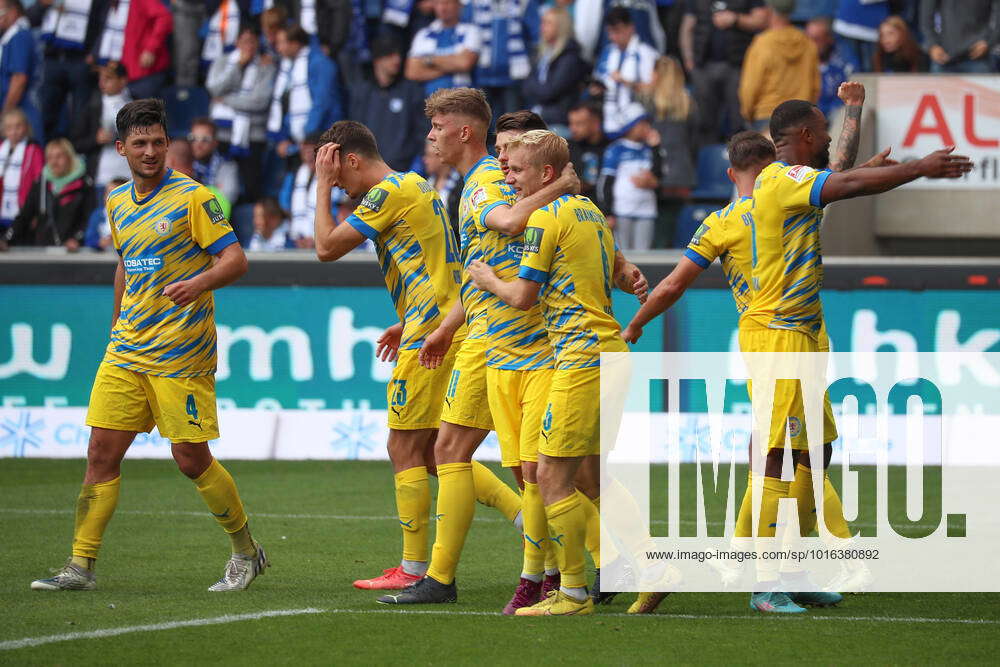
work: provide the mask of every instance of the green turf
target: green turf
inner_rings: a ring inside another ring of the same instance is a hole
[[[1000,651],[1000,595],[869,594],[849,597],[839,608],[811,611],[802,619],[763,617],[746,609],[746,594],[675,594],[654,617],[621,616],[633,596],[624,594],[594,617],[558,619],[506,618],[497,613],[512,593],[520,561],[518,534],[492,510],[479,507],[459,574],[460,603],[430,610],[449,613],[401,613],[373,604],[375,594],[352,589],[352,579],[374,576],[398,558],[399,535],[395,520],[363,517],[390,517],[393,511],[389,464],[356,462],[233,462],[226,464],[239,483],[256,537],[266,546],[274,566],[245,593],[211,594],[204,590],[220,576],[229,546],[190,483],[167,461],[126,461],[119,510],[107,532],[99,568],[98,592],[46,593],[29,591],[28,583],[65,559],[72,533],[72,509],[83,467],[82,461],[3,460],[0,464],[0,521],[2,525],[0,588],[3,609],[0,642],[22,638],[285,609],[319,608],[325,613],[77,640],[0,652],[0,664],[312,664],[459,663],[500,664],[536,662],[592,664],[773,662],[796,659],[822,663],[873,662],[879,663],[992,662]],[[984,619],[986,623],[936,623],[899,620],[911,618]],[[328,518],[293,518],[288,515],[324,515]]]

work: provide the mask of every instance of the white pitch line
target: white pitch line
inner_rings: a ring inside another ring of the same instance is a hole
[[[251,512],[248,516],[253,517],[280,519],[327,520],[369,521],[394,521],[399,518],[394,516],[315,514],[290,514]],[[6,508],[0,508],[0,514],[21,514],[66,515],[75,514],[75,510],[69,509]],[[201,517],[206,516],[205,512],[168,510],[164,511],[118,510],[115,514],[122,514],[152,516],[194,516]],[[511,523],[505,519],[490,517],[475,517],[475,521],[484,522],[494,522]],[[937,528],[939,525],[917,524],[913,528],[926,529]],[[866,523],[858,523],[855,527],[866,528],[876,528],[876,524]],[[695,521],[681,519],[679,523],[683,525],[700,525]],[[656,525],[666,525],[668,520],[654,519],[650,523]],[[708,521],[707,526],[724,526],[723,522]]]
[[[149,632],[210,625],[223,624],[274,617],[324,613],[324,609],[310,608],[301,609],[275,610],[252,613],[186,620],[144,625],[121,627],[27,638],[0,642],[0,650],[11,650],[73,640],[104,638],[139,632]]]

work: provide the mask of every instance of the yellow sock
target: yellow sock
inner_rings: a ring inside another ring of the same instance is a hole
[[[591,501],[594,505],[597,511],[597,519],[599,530],[599,536],[598,553],[603,552],[607,557],[601,559],[606,563],[612,563],[617,560],[620,554],[617,549],[614,542],[610,537],[604,525],[600,520],[600,511],[601,497],[599,496]],[[588,539],[589,541],[591,527],[588,525]]]
[[[561,586],[567,588],[581,588],[587,586],[584,573],[585,555],[586,514],[582,505],[583,496],[577,490],[570,495],[545,507],[551,537],[558,560],[561,577]]]
[[[521,509],[521,499],[519,495],[493,473],[489,468],[474,460],[471,465],[474,480],[475,498],[481,504],[498,509],[509,521],[514,521],[517,514]]]
[[[600,568],[601,558],[600,549],[601,551],[600,517],[598,505],[599,499],[592,501],[586,495],[581,493],[581,505],[584,510],[586,518],[585,548],[590,555],[595,568]]]
[[[752,536],[752,495],[753,473],[748,471],[748,481],[746,490],[740,506],[734,531],[734,537],[739,538],[746,538]]]
[[[537,483],[532,483],[525,480],[524,485],[524,494],[522,498],[522,509],[524,544],[523,565],[522,574],[535,575],[541,575],[546,568],[546,556],[551,553],[547,519],[545,509]],[[558,567],[554,562],[553,567]]]
[[[602,481],[601,494],[600,498],[607,501],[610,507],[614,507],[616,512],[621,513],[614,537],[620,547],[626,550],[627,555],[630,559],[640,561],[645,558],[645,552],[653,548],[650,538],[649,526],[640,521],[641,514],[637,503],[633,495],[615,478],[610,478],[607,482]],[[612,544],[611,538],[605,538],[605,544]]]
[[[852,534],[844,515],[841,499],[838,494],[827,475],[824,475],[824,518],[827,528],[831,534],[838,538],[847,539],[851,538]]]
[[[428,561],[427,529],[429,520],[430,494],[427,471],[425,466],[418,466],[404,470],[394,475],[396,501],[399,520],[403,533],[403,559],[420,562]]]
[[[427,575],[444,584],[449,584],[453,581],[462,549],[472,521],[475,510],[475,493],[473,475],[473,463],[448,463],[438,465],[437,529],[430,566]]]
[[[757,536],[761,538],[776,537],[779,500],[788,497],[791,483],[776,478],[764,477],[761,505],[758,523]],[[772,582],[778,579],[779,560],[758,558],[757,564],[758,582]],[[778,548],[758,542],[757,548],[758,552],[764,550],[771,551]]]
[[[72,552],[72,559],[75,564],[91,569],[99,551],[104,531],[116,508],[119,496],[121,477],[119,476],[110,481],[83,485],[78,496]]]
[[[795,477],[790,486],[789,495],[797,500],[797,511],[800,529],[800,535],[804,537],[811,535],[817,524],[817,517],[812,479],[812,470],[800,463],[796,468]]]
[[[229,472],[214,458],[210,465],[194,482],[200,495],[219,524],[231,538],[233,552],[248,555],[254,555],[256,551],[247,528],[247,518],[235,483]]]

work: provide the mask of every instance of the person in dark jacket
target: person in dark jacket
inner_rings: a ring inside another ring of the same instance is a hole
[[[585,78],[589,73],[589,67],[582,57],[580,46],[573,37],[572,22],[568,11],[564,7],[554,6],[544,12],[541,21],[541,39],[536,62],[522,89],[528,103],[554,131],[564,136],[568,133],[567,124],[568,111],[579,98]]]
[[[72,251],[78,250],[83,243],[88,215],[93,207],[93,189],[83,163],[68,140],[60,138],[48,142],[45,150],[46,164],[41,175],[32,187],[27,200],[8,231],[6,240],[11,245],[25,245],[46,246],[61,245]]]
[[[93,91],[91,98],[82,111],[75,117],[70,137],[76,151],[85,157],[87,172],[97,188],[101,188],[112,179],[118,177],[130,178],[130,173],[126,161],[116,150],[114,142],[117,138],[116,119],[118,111],[132,99],[126,86],[128,81],[124,66],[113,61],[100,69],[98,89]]]
[[[388,165],[394,170],[405,171],[419,168],[425,137],[429,128],[424,112],[424,89],[422,84],[402,78],[403,46],[391,35],[383,35],[376,39],[372,46],[373,60],[370,74],[361,78],[350,90],[349,118],[366,124],[378,138],[380,152]]]
[[[997,44],[1000,31],[1000,3],[996,0],[925,0],[920,6],[920,28],[928,47],[932,73],[988,74],[992,71],[989,55],[990,49]]]

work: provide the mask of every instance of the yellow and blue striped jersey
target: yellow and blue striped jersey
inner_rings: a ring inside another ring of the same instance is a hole
[[[435,329],[458,297],[461,278],[460,254],[441,199],[432,186],[418,174],[393,172],[369,190],[358,206],[346,221],[375,244],[384,279],[403,329],[400,349],[418,349],[425,337]],[[454,340],[459,341],[464,338],[464,330],[460,329]]]
[[[821,192],[830,171],[819,171],[803,165],[788,165],[782,162],[775,162],[765,167],[755,182],[751,232],[752,276],[751,287],[753,294],[750,306],[743,316],[765,327],[800,331],[815,338],[819,335],[822,324],[820,293],[823,280],[820,231],[823,215]]]
[[[749,306],[751,295],[748,281],[751,274],[751,228],[753,208],[753,198],[743,197],[721,209],[713,212],[704,220],[695,233],[685,252],[686,257],[705,270],[717,257],[731,289],[738,313],[742,315]]]
[[[159,185],[150,193],[138,198],[132,180],[111,192],[105,205],[114,245],[121,258],[125,273],[125,287],[118,319],[112,331],[105,357],[105,362],[141,373],[171,377],[193,377],[214,373],[216,368],[216,332],[214,318],[214,300],[211,292],[204,292],[190,304],[180,307],[162,294],[163,288],[172,283],[192,278],[213,266],[213,257],[237,239],[216,198],[207,188],[178,172],[167,169]]]
[[[487,155],[477,162],[465,176],[465,182],[461,196],[459,210],[462,261],[465,268],[474,260],[484,260],[486,248],[483,237],[487,229],[483,223],[484,216],[499,205],[513,205],[516,193],[507,185],[498,161],[495,157]],[[487,332],[486,309],[492,295],[478,289],[469,277],[467,272],[463,272],[461,296],[468,327],[468,339],[485,338]]]
[[[564,195],[549,205],[533,213],[524,234],[524,245],[519,277],[541,283],[539,296],[548,336],[555,354],[557,369],[576,369],[600,366],[600,352],[620,352],[628,349],[621,335],[620,327],[613,314],[611,301],[612,273],[615,251],[613,235],[602,213],[588,198],[577,195]]]

